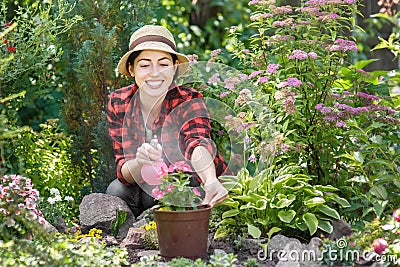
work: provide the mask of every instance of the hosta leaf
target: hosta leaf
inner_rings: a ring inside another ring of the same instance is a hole
[[[333,227],[329,221],[327,221],[319,220],[318,223],[318,228],[324,231],[329,234],[332,233],[333,229]]]
[[[351,206],[347,200],[335,194],[331,194],[330,196],[329,194],[329,199],[333,200],[334,201],[340,205],[341,206],[345,208],[345,207],[349,207]]]
[[[223,213],[222,216],[223,219],[231,217],[233,217],[239,214],[241,212],[237,209],[231,209],[233,210],[229,210]]]
[[[250,224],[248,224],[248,234],[252,236],[254,238],[258,239],[261,235],[261,230],[257,227]]]
[[[318,225],[318,221],[315,215],[311,213],[306,213],[303,215],[303,219],[306,224],[308,229],[310,233],[310,235],[312,235],[316,232]]]
[[[286,210],[288,211],[281,210],[280,212],[279,210],[278,216],[280,220],[286,223],[290,223],[293,219],[295,217],[296,213],[294,210]]]
[[[321,205],[317,208],[320,212],[324,213],[324,214],[336,219],[340,219],[340,216],[338,212],[334,209],[329,207],[330,206],[325,205]]]
[[[219,227],[216,231],[214,237],[214,239],[216,239],[226,236],[228,234],[227,229],[226,227]]]
[[[267,206],[267,201],[263,199],[261,199],[256,202],[256,206],[258,210],[265,210]]]
[[[304,201],[304,205],[306,205],[308,207],[312,207],[320,205],[326,202],[324,198],[320,197],[315,197]]]

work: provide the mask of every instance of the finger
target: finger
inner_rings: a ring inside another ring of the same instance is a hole
[[[212,198],[212,200],[208,203],[212,206],[214,206],[218,204],[223,202],[224,200],[228,198],[228,193],[221,193],[223,194],[218,194]]]

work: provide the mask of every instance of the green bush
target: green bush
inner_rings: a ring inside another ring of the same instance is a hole
[[[331,222],[340,218],[337,209],[350,206],[347,201],[337,195],[338,189],[332,186],[312,185],[308,182],[312,179],[304,174],[297,173],[300,167],[288,166],[280,169],[276,166],[271,166],[266,170],[262,171],[256,176],[250,176],[248,171],[244,169],[236,176],[225,176],[220,178],[224,181],[224,186],[230,190],[230,197],[217,208],[223,210],[222,220],[219,224],[214,238],[233,235],[246,234],[256,238],[263,236],[270,236],[279,231],[288,236],[308,238],[316,233],[317,228],[326,233],[331,233],[333,229]]]

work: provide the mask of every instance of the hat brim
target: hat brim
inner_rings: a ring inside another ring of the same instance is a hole
[[[117,70],[123,75],[127,77],[132,77],[130,74],[127,69],[127,61],[131,53],[137,51],[150,50],[154,50],[161,51],[169,53],[174,54],[177,56],[179,63],[177,72],[179,76],[180,75],[184,74],[187,70],[189,66],[189,64],[185,64],[185,63],[189,63],[189,58],[185,55],[177,52],[167,45],[163,43],[157,42],[144,42],[135,47],[134,49],[129,51],[123,55],[118,64]]]

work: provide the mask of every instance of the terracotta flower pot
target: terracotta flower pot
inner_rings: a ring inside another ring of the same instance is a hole
[[[167,261],[177,257],[182,257],[194,260],[198,258],[206,259],[207,253],[208,231],[210,214],[212,207],[210,206],[205,206],[197,210],[177,211],[153,210],[154,215],[157,227],[158,240],[159,244],[160,255]]]

